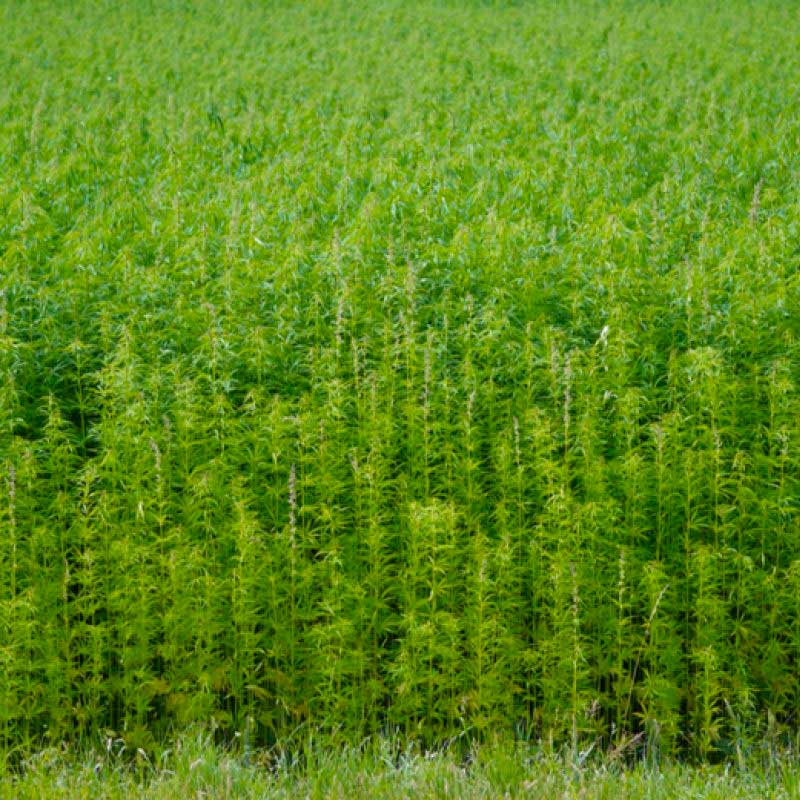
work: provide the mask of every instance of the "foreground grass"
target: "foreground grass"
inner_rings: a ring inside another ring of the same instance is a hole
[[[312,798],[387,798],[530,798],[534,800],[614,800],[621,798],[662,800],[736,800],[800,798],[800,764],[790,759],[766,759],[739,771],[729,766],[691,767],[673,764],[627,769],[612,760],[592,760],[579,766],[570,759],[519,749],[489,748],[472,752],[466,760],[447,752],[428,754],[397,750],[385,744],[370,750],[319,751],[300,764],[287,758],[252,754],[247,767],[243,758],[220,751],[200,738],[182,741],[155,765],[140,755],[126,761],[112,751],[76,759],[59,751],[45,752],[28,762],[23,776],[0,783],[0,797],[21,800],[48,798],[67,800],[170,800],[174,798],[259,798],[265,800]]]

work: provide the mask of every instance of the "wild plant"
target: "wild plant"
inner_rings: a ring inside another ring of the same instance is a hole
[[[749,736],[784,737],[798,725],[798,318],[795,165],[797,98],[789,79],[799,66],[791,7],[777,3],[584,8],[548,3],[443,10],[432,3],[258,7],[234,0],[228,14],[201,0],[190,8],[139,9],[25,7],[24,13],[1,12],[0,163],[0,751],[18,754],[35,746],[107,735],[148,751],[173,730],[203,721],[222,742],[247,733],[248,747],[320,736],[351,743],[380,732],[436,745],[518,735],[567,745],[577,763],[590,740],[618,755],[746,757]]]

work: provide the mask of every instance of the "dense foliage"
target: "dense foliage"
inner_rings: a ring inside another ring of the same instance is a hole
[[[320,730],[350,741],[383,730],[430,744],[497,733],[569,742],[636,740],[659,752],[733,752],[752,729],[776,735],[797,727],[800,698],[800,507],[800,203],[800,27],[794,2],[267,3],[257,2],[6,2],[0,9],[0,750],[112,733],[137,748],[198,720],[267,744],[298,730]]]

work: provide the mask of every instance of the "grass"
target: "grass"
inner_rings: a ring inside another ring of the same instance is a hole
[[[447,742],[522,738],[579,753],[589,742],[639,758],[734,762],[758,747],[787,748],[798,728],[800,653],[800,195],[800,10],[795,2],[368,2],[0,2],[0,382],[0,752],[4,771],[17,770],[33,753],[110,739],[152,760],[172,735],[198,723],[213,726],[220,747],[245,730],[254,747],[278,747],[313,730],[336,751],[379,735],[437,752]],[[403,779],[434,783],[450,771],[447,759],[417,760]],[[707,773],[668,772],[687,797]],[[599,773],[596,791],[620,791],[622,776]],[[745,779],[728,774],[719,792],[748,791]]]
[[[176,797],[212,800],[235,798],[330,800],[356,798],[455,798],[512,798],[578,800],[743,800],[757,797],[766,800],[785,800],[800,797],[800,769],[795,758],[764,758],[742,771],[727,766],[692,768],[675,764],[627,769],[618,761],[590,757],[579,763],[550,752],[496,746],[475,750],[463,759],[449,751],[423,753],[382,740],[338,751],[311,749],[300,762],[277,752],[251,754],[248,766],[240,756],[214,748],[207,738],[186,736],[154,763],[140,754],[126,760],[117,742],[104,751],[79,758],[57,751],[41,753],[27,764],[27,771],[13,783],[0,784],[0,797],[12,797],[16,800],[38,800],[42,797],[66,800],[125,800],[137,798],[156,800]]]

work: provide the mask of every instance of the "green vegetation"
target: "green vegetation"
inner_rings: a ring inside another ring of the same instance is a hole
[[[195,722],[213,727],[221,744],[241,736],[260,748],[319,736],[339,747],[379,734],[430,748],[502,738],[611,751],[651,760],[674,756],[743,761],[758,747],[783,748],[800,725],[800,95],[800,10],[795,2],[412,2],[338,3],[0,0],[0,752],[11,767],[39,749],[120,739],[154,759],[160,744]],[[447,760],[415,765],[423,783],[443,779]],[[599,782],[596,796],[619,796],[619,776]],[[678,770],[668,780],[706,781]]]
[[[182,798],[201,800],[391,800],[479,800],[523,798],[527,800],[745,800],[797,800],[800,796],[800,767],[795,759],[766,757],[750,764],[745,772],[719,766],[692,768],[668,763],[657,769],[643,765],[626,771],[614,760],[576,762],[523,748],[493,746],[472,751],[467,759],[457,757],[452,751],[430,753],[397,746],[385,740],[357,748],[343,748],[335,753],[311,746],[300,761],[280,752],[253,754],[248,765],[232,754],[215,748],[203,737],[185,737],[155,762],[144,754],[135,754],[133,762],[127,761],[119,743],[79,759],[58,750],[44,752],[27,762],[25,775],[0,788],[0,798],[18,800],[167,800]]]

